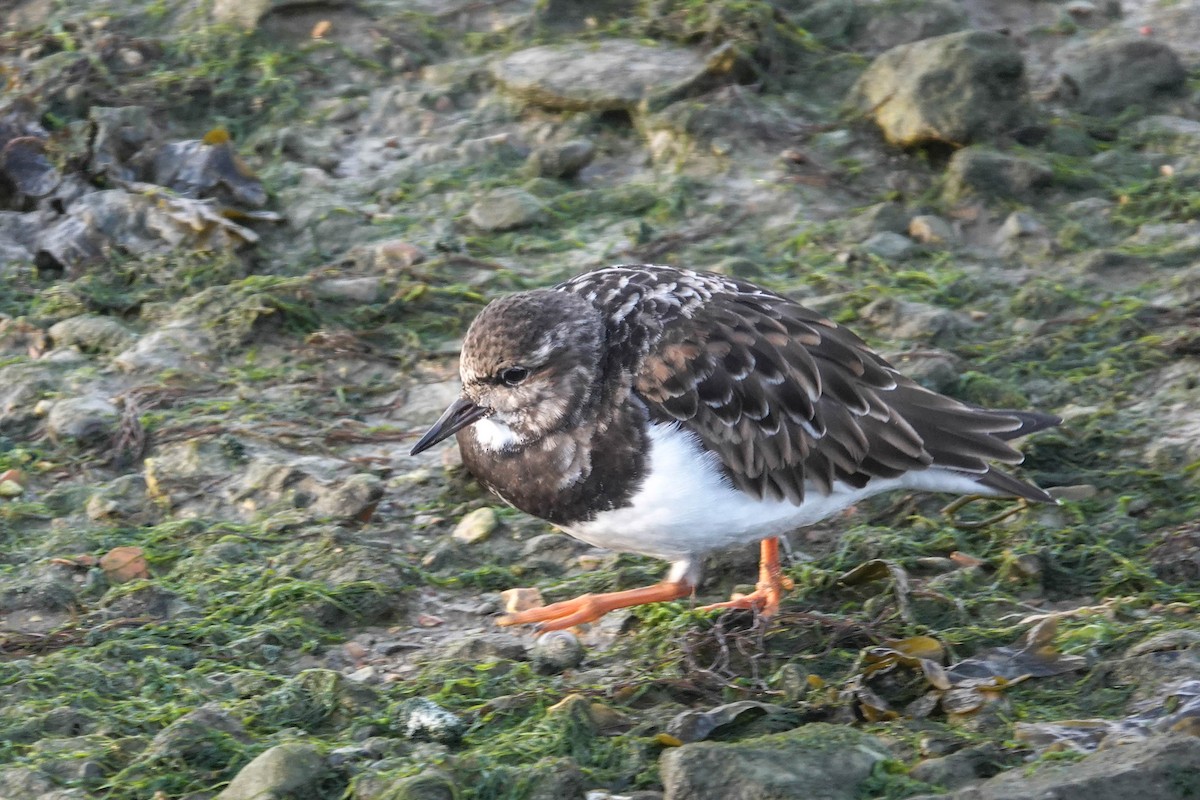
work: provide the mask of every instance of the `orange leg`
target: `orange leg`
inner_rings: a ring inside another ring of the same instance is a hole
[[[652,586],[610,593],[584,595],[570,600],[503,616],[496,623],[502,626],[537,624],[538,630],[549,631],[563,629],[595,621],[610,611],[649,603],[675,600],[692,594],[693,588],[689,583],[664,581]]]
[[[769,617],[778,612],[782,596],[785,592],[794,588],[794,582],[782,574],[779,555],[779,538],[774,537],[761,540],[760,575],[755,591],[747,595],[736,594],[728,601],[704,606],[699,610],[738,609],[759,609],[763,616]]]

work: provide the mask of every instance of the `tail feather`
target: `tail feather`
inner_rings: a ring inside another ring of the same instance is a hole
[[[984,410],[991,414],[1014,418],[1020,422],[1020,426],[1010,431],[996,431],[991,435],[1004,440],[1011,440],[1038,431],[1057,426],[1062,422],[1061,418],[1055,415],[1043,412],[1005,409],[979,409]]]

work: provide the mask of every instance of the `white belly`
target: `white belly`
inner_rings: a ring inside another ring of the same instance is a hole
[[[628,507],[601,513],[596,519],[565,529],[573,536],[591,544],[616,551],[638,553],[673,561],[694,560],[712,551],[776,536],[827,518],[872,495],[899,488],[965,493],[986,493],[970,476],[934,469],[891,480],[876,479],[860,490],[840,483],[829,496],[809,487],[801,506],[785,501],[759,500],[734,488],[722,474],[718,457],[702,448],[696,436],[677,425],[650,425],[651,452],[647,477]]]

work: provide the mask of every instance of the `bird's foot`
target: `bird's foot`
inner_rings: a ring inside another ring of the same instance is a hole
[[[792,579],[782,574],[779,553],[779,538],[771,537],[761,541],[760,576],[754,592],[745,595],[735,594],[730,600],[701,607],[701,611],[728,609],[756,609],[765,617],[772,617],[778,612],[783,594],[795,587]]]
[[[755,590],[749,594],[741,594],[735,593],[730,600],[702,606],[699,610],[704,611],[732,609],[758,610],[763,616],[768,617],[774,616],[778,612],[783,594],[794,588],[794,583],[790,578],[780,575],[777,581],[757,583]]]
[[[559,630],[595,621],[612,610],[657,602],[676,600],[691,594],[693,587],[687,583],[665,581],[652,586],[610,593],[588,594],[569,600],[502,616],[497,620],[497,624],[503,626],[534,624],[541,631]]]

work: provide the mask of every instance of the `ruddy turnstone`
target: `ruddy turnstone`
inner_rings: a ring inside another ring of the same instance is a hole
[[[995,468],[990,462],[1019,463],[1023,457],[1005,441],[1057,424],[1060,419],[1040,412],[980,409],[924,388],[903,375],[848,330],[780,294],[723,275],[659,266],[612,266],[584,274],[551,288],[518,293],[490,303],[470,325],[461,352],[462,394],[412,449],[415,455],[456,433],[465,465],[476,478],[508,503],[598,547],[653,556],[673,562],[667,578],[654,586],[582,597],[508,615],[500,625],[536,623],[548,631],[593,621],[613,609],[686,597],[694,591],[704,557],[717,549],[761,541],[760,579],[754,592],[710,607],[758,608],[767,615],[777,612],[782,592],[791,587],[779,564],[779,535],[830,516],[873,494],[898,489],[1053,500],[1045,491]]]

